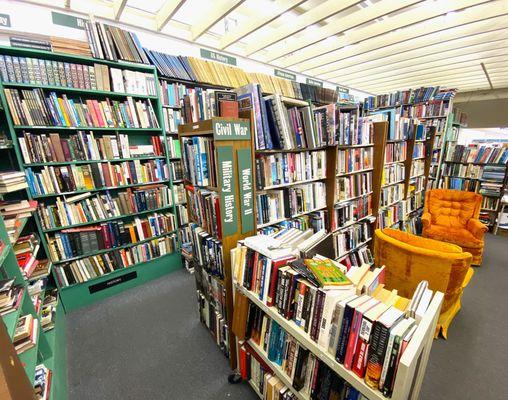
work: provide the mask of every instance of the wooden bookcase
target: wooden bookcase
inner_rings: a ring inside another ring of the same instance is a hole
[[[155,128],[74,127],[52,126],[35,126],[15,125],[9,111],[5,111],[7,128],[11,136],[20,171],[29,168],[37,169],[50,166],[89,164],[101,162],[115,163],[134,160],[134,158],[124,159],[96,160],[26,164],[23,158],[18,138],[24,131],[29,131],[36,135],[43,133],[57,132],[63,134],[75,133],[79,130],[92,132],[98,137],[103,134],[113,134],[117,132],[128,135],[130,144],[146,144],[151,135],[162,136],[163,145],[166,146],[166,133],[163,128],[162,111],[159,86],[155,83],[156,95],[145,95],[122,93],[110,91],[43,85],[37,84],[4,82],[0,87],[0,102],[5,110],[9,110],[3,88],[20,89],[41,89],[46,93],[53,91],[60,95],[67,94],[71,97],[102,100],[108,98],[124,100],[128,97],[149,101],[156,115],[159,127]],[[136,264],[87,281],[59,288],[59,295],[66,312],[118,293],[164,275],[181,267],[181,260],[178,253],[179,243],[174,252],[149,261]],[[157,83],[157,73],[154,67],[148,65],[118,62],[30,49],[24,49],[0,46],[0,54],[19,57],[28,57],[59,62],[81,64],[87,66],[98,64],[129,71],[153,74],[154,82]],[[52,203],[58,197],[88,192],[102,193],[106,190],[116,193],[117,190],[132,187],[140,187],[149,183],[128,185],[90,190],[77,190],[71,193],[49,194],[38,196],[33,195],[27,190],[28,198]],[[49,255],[48,236],[59,229],[44,230],[40,219],[36,216],[37,227],[41,241],[47,255]],[[136,160],[160,159],[170,164],[167,147],[163,156],[145,157],[137,157]],[[105,220],[131,220],[134,215],[122,215]],[[111,248],[84,255],[79,258],[95,255],[115,250]],[[174,212],[174,200],[170,205],[159,211]],[[155,182],[165,184],[172,190],[172,183],[170,179]],[[101,221],[92,221],[78,226],[91,225]],[[53,260],[56,266],[63,261]],[[142,240],[131,245],[141,244]],[[56,282],[57,281],[54,269],[53,274]],[[130,244],[122,247],[129,248]],[[172,234],[169,232],[162,235]]]
[[[221,239],[217,238],[222,244],[222,259],[224,271],[223,279],[210,274],[208,279],[214,279],[225,288],[226,296],[226,317],[228,333],[229,353],[230,366],[233,370],[236,366],[236,346],[234,336],[231,332],[233,313],[233,289],[231,265],[231,249],[237,246],[237,241],[256,234],[255,219],[255,200],[253,184],[253,159],[250,123],[250,119],[236,119],[215,117],[211,119],[188,124],[179,125],[179,135],[182,151],[182,158],[184,149],[182,138],[199,136],[213,138],[218,187],[201,187],[218,193],[220,201],[220,219]],[[234,125],[247,128],[245,136],[224,136],[222,128],[230,126],[231,132],[235,132]],[[194,264],[196,280],[198,290],[203,290],[200,281],[202,277],[200,265],[196,260]],[[188,190],[200,187],[186,180],[184,174],[184,181],[186,186],[187,202],[190,208],[191,201]],[[232,166],[232,179],[224,179],[223,173],[225,166]],[[233,199],[234,203],[229,203],[229,212],[225,213],[225,202]],[[198,221],[194,220],[189,209],[190,221],[198,225]],[[231,222],[226,218],[232,218]]]

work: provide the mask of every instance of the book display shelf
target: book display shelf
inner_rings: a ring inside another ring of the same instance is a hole
[[[189,225],[193,249],[192,258],[201,320],[210,331],[217,344],[229,359],[232,368],[236,368],[236,349],[234,337],[231,333],[231,322],[233,307],[233,300],[230,252],[239,239],[255,234],[255,226],[253,186],[253,155],[251,145],[250,119],[214,118],[178,126],[180,144],[182,151],[183,177],[189,213]]]
[[[170,166],[171,161],[166,132],[163,128],[163,110],[155,67],[148,65],[113,61],[30,49],[0,47],[0,52],[8,61],[0,92],[0,99],[6,115],[6,124],[12,138],[19,169],[26,173],[28,185],[28,198],[39,202],[35,220],[43,247],[53,264],[52,274],[59,289],[59,295],[66,312],[107,297],[161,276],[181,267]]]
[[[340,338],[336,345],[330,345],[334,322],[340,324],[340,316],[333,316],[339,320],[327,322],[328,317],[337,312],[331,304],[339,304],[341,297],[349,300],[363,296],[363,302],[374,304],[385,311],[389,305],[381,305],[372,299],[374,292],[359,292],[358,287],[348,294],[340,294],[341,289],[332,294],[334,289],[323,290],[307,280],[287,261],[291,250],[278,249],[277,257],[267,250],[257,241],[248,242],[252,238],[248,238],[238,246],[240,258],[235,260],[235,332],[238,342],[240,372],[249,371],[250,383],[257,392],[262,392],[254,372],[245,362],[246,357],[253,357],[262,369],[262,374],[274,375],[281,383],[280,390],[291,392],[295,398],[302,400],[315,399],[316,393],[349,390],[368,399],[417,399],[423,380],[443,299],[443,293],[429,291],[428,305],[412,329],[413,334],[400,358],[391,381],[389,393],[383,393],[378,387],[378,382],[370,379],[378,373],[370,369],[370,356],[366,367],[358,369],[356,362],[348,361],[349,348],[344,356],[339,355]],[[318,302],[319,293],[323,294],[321,306],[309,306],[308,310],[302,305],[301,314],[291,300],[285,305],[285,293],[292,290],[277,279],[268,281],[267,275],[274,277],[286,274],[294,277],[296,288],[303,279],[306,289],[299,295],[308,298],[309,303]],[[256,276],[256,264],[250,265],[247,254],[270,260],[262,282],[270,287],[267,291],[255,283],[256,277],[251,281],[251,271]],[[366,333],[370,338],[369,346],[375,346],[375,326],[372,331]],[[361,335],[355,352],[361,356]],[[341,332],[347,332],[348,323],[342,322]],[[411,300],[401,298],[400,302],[407,306]],[[321,379],[312,378],[316,370]],[[329,296],[336,301],[328,301]],[[402,310],[395,313],[402,315]],[[369,318],[363,313],[363,318]],[[368,346],[366,352],[371,352]]]
[[[51,383],[51,394],[50,399],[57,400],[67,400],[66,335],[65,316],[61,302],[57,301],[53,309],[52,328],[43,327],[43,305],[47,304],[55,294],[55,289],[51,284],[47,284],[41,289],[37,289],[36,281],[26,277],[20,269],[11,240],[4,223],[4,219],[0,215],[0,239],[2,244],[0,258],[0,280],[13,280],[15,301],[10,309],[2,311],[2,320],[11,341],[12,351],[16,355],[14,344],[20,319],[25,319],[29,318],[33,320],[30,332],[30,345],[24,351],[20,352],[12,362],[21,365],[31,386],[34,385],[36,366],[43,364],[49,371]],[[6,348],[1,351],[11,351]]]
[[[502,141],[482,141],[466,145],[460,145],[451,140],[446,153],[440,183],[440,187],[444,188],[470,191],[481,194],[483,198],[480,214],[480,220],[487,225],[492,230],[500,216],[502,198],[505,193],[508,183],[508,145]]]

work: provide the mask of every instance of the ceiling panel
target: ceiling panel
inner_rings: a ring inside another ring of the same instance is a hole
[[[470,90],[490,87],[479,64],[484,62],[494,85],[508,85],[508,0],[247,0],[106,0],[72,1],[32,0],[31,3],[65,7],[73,11],[122,22],[189,40],[240,56],[244,56],[282,68],[371,92],[381,93],[396,89],[436,84]]]

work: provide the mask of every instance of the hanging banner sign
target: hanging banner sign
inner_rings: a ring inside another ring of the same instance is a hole
[[[216,61],[235,66],[237,65],[237,61],[236,58],[225,54],[223,54],[213,51],[201,48],[200,50],[200,54],[202,58],[205,58],[214,61]]]
[[[252,161],[251,152],[250,148],[246,148],[242,149],[238,149],[237,154],[238,174],[240,198],[240,209],[242,230],[242,234],[249,232],[254,230],[254,220],[253,197],[253,184]]]
[[[323,87],[323,83],[322,81],[318,81],[311,78],[306,78],[306,83],[310,85],[321,87]]]
[[[349,93],[349,89],[341,86],[337,86],[336,90],[338,91],[336,92],[343,93]]]
[[[274,69],[274,75],[278,77],[294,81],[296,81],[296,75],[292,73],[277,69]]]
[[[85,30],[85,25],[86,19],[80,18],[70,15],[56,12],[52,12],[52,20],[53,24],[63,26],[69,27],[82,30]]]
[[[248,121],[239,121],[217,120],[213,119],[213,134],[215,140],[250,140],[250,125]]]
[[[234,155],[232,146],[218,146],[216,149],[217,153],[219,177],[220,191],[221,224],[222,226],[222,237],[225,237],[236,234],[237,230],[237,209],[235,193],[236,193],[234,175]]]

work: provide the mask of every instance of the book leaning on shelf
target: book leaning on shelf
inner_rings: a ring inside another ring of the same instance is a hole
[[[152,260],[174,252],[176,249],[178,240],[176,234],[171,234],[166,236],[153,239],[149,241],[123,249],[117,250],[112,249],[112,251],[94,256],[84,257],[70,262],[66,262],[54,266],[54,269],[59,287],[63,287],[85,282],[98,277],[103,276],[120,269],[130,267],[140,263],[148,262]]]
[[[124,246],[147,240],[171,233],[175,230],[176,223],[174,215],[169,213],[160,214],[155,213],[143,218],[135,217],[133,221],[129,223],[122,221],[113,221],[94,226],[79,228],[65,229],[53,235],[47,235],[48,246],[52,260],[55,262],[61,262],[76,257],[85,256],[98,251]]]
[[[43,229],[53,229],[78,224],[91,223],[98,220],[126,216],[133,214],[170,207],[172,204],[172,199],[169,187],[165,185],[151,185],[147,186],[129,188],[122,192],[118,192],[113,195],[108,191],[103,194],[93,194],[89,192],[70,197],[63,198],[57,197],[54,204],[48,204],[40,203],[37,209]]]
[[[155,78],[153,74],[109,67],[103,64],[85,65],[52,60],[4,55],[0,55],[0,77],[4,83],[15,83],[45,86],[56,86],[88,90],[111,91],[121,93],[156,96]]]
[[[38,134],[23,131],[23,136],[18,137],[19,144],[25,164],[53,162],[64,162],[94,160],[111,160],[141,157],[163,156],[165,152],[161,136],[150,136],[150,144],[144,144],[130,145],[129,136],[124,134],[116,133],[116,135],[97,135],[92,132],[79,131],[75,134],[63,135],[58,133]]]
[[[120,186],[162,182],[169,180],[169,172],[167,164],[164,160],[158,159],[146,161],[142,163],[138,160],[123,162],[118,164],[104,163],[96,163],[81,165],[74,165],[58,167],[51,166],[42,168],[40,172],[34,172],[32,168],[26,168],[26,175],[30,191],[33,196],[41,196],[51,194],[57,194],[71,192],[78,190],[93,190],[107,188],[114,188]]]
[[[75,127],[91,128],[95,127],[136,128],[159,128],[155,112],[149,100],[134,101],[132,97],[128,96],[125,101],[112,100],[108,98],[104,100],[88,99],[73,99],[64,94],[59,98],[55,92],[51,92],[47,95],[40,89],[26,90],[4,89],[8,105],[15,125]]]

